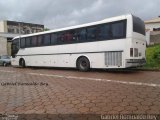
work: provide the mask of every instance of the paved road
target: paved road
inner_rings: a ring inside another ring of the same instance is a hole
[[[160,72],[129,71],[124,71],[118,72],[97,70],[89,72],[81,72],[74,70],[51,69],[33,68],[24,68],[0,67],[0,113],[18,113],[16,114],[27,113],[25,114],[35,113],[66,114],[134,114],[160,114]]]

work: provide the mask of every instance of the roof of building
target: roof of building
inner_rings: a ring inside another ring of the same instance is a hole
[[[157,18],[145,21],[145,24],[152,23],[160,23],[160,17]]]
[[[6,20],[0,20],[0,22],[6,22],[8,26],[9,25],[12,25],[16,26],[21,25],[25,25],[35,27],[39,27],[44,28],[44,25],[40,24],[31,23],[25,22],[14,21]]]
[[[37,27],[41,27],[44,28],[44,25],[31,23],[22,22],[12,21],[8,21],[7,19],[7,24],[11,25],[15,25],[18,26],[19,24],[31,26]]]

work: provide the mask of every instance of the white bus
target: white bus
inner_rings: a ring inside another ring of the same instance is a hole
[[[43,67],[58,67],[77,68],[81,71],[86,71],[92,68],[105,69],[122,68],[126,68],[142,66],[145,62],[145,51],[146,47],[145,34],[145,26],[143,21],[139,18],[129,14],[130,15],[125,15],[111,18],[96,22],[80,25],[59,29],[43,32],[38,33],[19,36],[13,39],[12,46],[12,59],[11,61],[13,66],[19,66],[24,67],[28,66]]]

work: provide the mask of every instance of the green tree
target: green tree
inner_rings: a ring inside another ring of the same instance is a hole
[[[44,31],[49,31],[51,29],[48,28],[44,28]]]

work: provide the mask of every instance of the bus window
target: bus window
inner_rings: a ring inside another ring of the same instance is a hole
[[[78,42],[83,42],[87,41],[86,38],[87,35],[86,28],[80,28],[82,29],[78,29],[76,33],[77,36],[76,37]]]
[[[37,36],[33,36],[31,42],[31,46],[33,47],[37,46]]]
[[[31,37],[27,37],[26,39],[26,43],[25,41],[26,44],[26,47],[31,47]]]
[[[72,42],[75,43],[77,42],[77,35],[76,30],[71,30],[70,32],[72,35]]]
[[[41,35],[37,37],[37,46],[41,46],[42,44],[43,39],[42,35]]]
[[[133,31],[143,35],[145,35],[145,24],[144,23],[140,18],[133,16]]]
[[[97,27],[93,26],[95,27],[91,27],[87,28],[87,41],[92,41],[97,40],[96,32],[97,30],[98,32]]]
[[[60,32],[58,33],[57,34],[57,44],[64,44],[64,32]]]
[[[44,45],[50,45],[50,34],[45,34],[44,37],[44,42],[43,40]]]
[[[53,33],[52,35],[51,33],[51,44],[53,45],[57,44],[57,37],[58,37],[57,33]]]
[[[20,46],[21,48],[25,48],[25,38],[21,38],[20,41]]]
[[[102,40],[107,40],[111,39],[111,29],[109,24],[104,24],[106,25],[102,25],[98,26],[100,27],[99,39]]]
[[[64,42],[67,43],[72,43],[76,42],[74,35],[75,35],[75,30],[69,30],[71,31],[66,31],[64,34]]]
[[[118,39],[126,37],[125,36],[125,29],[127,28],[123,27],[126,25],[124,25],[124,21],[119,22],[113,23],[112,24],[112,36],[113,40],[115,38],[116,39],[117,38]]]
[[[14,39],[16,40],[13,40],[11,48],[12,49],[11,52],[12,57],[15,58],[15,56],[17,53],[19,49],[19,39]]]
[[[64,33],[64,42],[66,43],[70,43],[70,42],[72,38],[72,33],[71,35],[69,31],[68,31]]]

